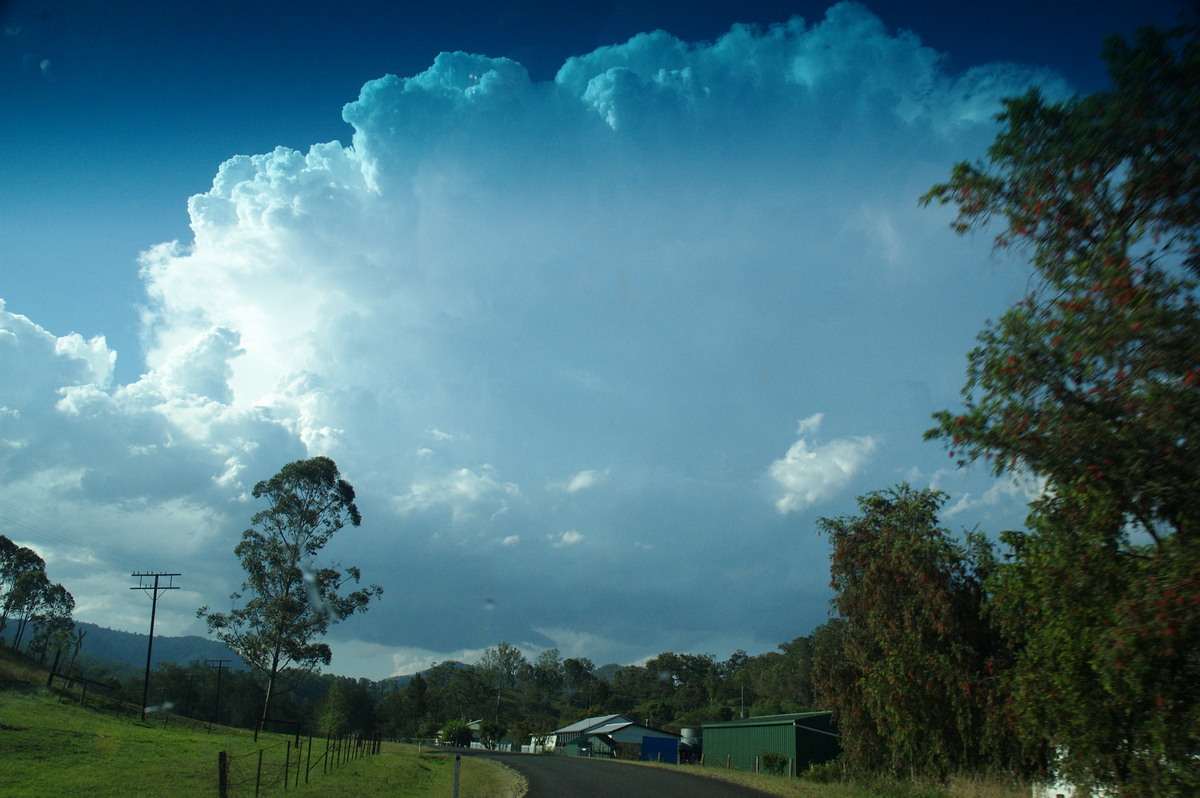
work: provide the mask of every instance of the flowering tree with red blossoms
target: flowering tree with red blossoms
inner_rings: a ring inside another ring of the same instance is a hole
[[[998,473],[1031,473],[1046,486],[1031,508],[1027,530],[1006,535],[1009,553],[988,585],[996,620],[1019,653],[1009,683],[1012,710],[1029,742],[1046,741],[1059,750],[1061,773],[1080,782],[1109,785],[1128,795],[1200,794],[1200,556],[1200,314],[1196,304],[1200,262],[1200,45],[1196,24],[1170,32],[1141,30],[1132,43],[1112,39],[1104,51],[1114,85],[1107,91],[1050,104],[1035,91],[1005,103],[1001,132],[980,164],[961,163],[922,200],[957,206],[954,228],[961,233],[999,224],[996,244],[1029,255],[1037,283],[1026,299],[986,326],[969,355],[963,409],[939,412],[927,437],[942,440],[961,465],[983,459]]]
[[[974,532],[961,542],[939,525],[937,513],[947,497],[942,492],[902,485],[858,497],[859,515],[818,521],[818,528],[829,537],[832,546],[831,573],[837,617],[821,630],[813,661],[814,682],[823,706],[833,710],[841,735],[846,764],[860,774],[943,779],[954,773],[1009,770],[1021,765],[1021,753],[1001,705],[996,675],[1007,667],[1009,652],[983,617],[984,579],[995,566],[990,543]]]

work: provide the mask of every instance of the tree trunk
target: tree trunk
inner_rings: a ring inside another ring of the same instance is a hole
[[[272,663],[268,678],[268,682],[262,715],[260,720],[256,727],[254,740],[257,741],[259,732],[263,727],[270,716],[269,709],[273,695],[273,690],[277,675],[280,656],[278,647],[273,654]]]

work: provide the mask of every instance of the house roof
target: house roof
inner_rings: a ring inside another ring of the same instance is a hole
[[[590,717],[556,730],[555,734],[596,731],[598,727],[616,724],[615,729],[623,726],[632,724],[635,722],[623,715],[617,714]]]
[[[722,728],[746,726],[791,725],[803,726],[805,720],[811,720],[832,715],[827,711],[818,711],[816,712],[794,713],[764,716],[758,716],[721,722],[703,724],[703,728]]]

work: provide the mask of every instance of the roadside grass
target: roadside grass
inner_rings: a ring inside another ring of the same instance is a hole
[[[713,767],[684,766],[687,772],[740,785],[783,798],[1028,798],[1030,791],[1029,785],[1020,783],[1006,783],[997,779],[969,778],[954,778],[946,785],[905,782],[883,782],[871,784],[852,781],[823,783],[799,778],[744,772]],[[682,766],[652,763],[640,763],[647,766],[675,769]]]
[[[297,787],[293,768],[288,791],[283,792],[281,771],[288,735],[265,734],[256,743],[249,731],[203,724],[176,716],[150,715],[144,721],[127,706],[89,695],[87,705],[79,706],[77,693],[44,687],[46,672],[11,656],[0,655],[0,791],[7,798],[96,798],[104,796],[169,796],[173,798],[211,797],[218,791],[218,752],[227,750],[234,761],[231,796],[253,795],[258,750],[265,748],[264,761],[274,773],[273,783],[260,791],[261,796],[285,795],[360,798],[429,798],[451,794],[454,756],[421,752],[413,746],[384,745],[381,754],[343,762],[324,774],[318,765],[305,785],[303,774]],[[517,798],[524,793],[524,781],[517,773],[494,762],[464,757],[461,764],[461,793],[476,798]]]

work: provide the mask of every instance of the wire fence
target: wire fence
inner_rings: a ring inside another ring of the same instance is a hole
[[[249,796],[260,798],[298,788],[302,778],[306,785],[316,773],[326,774],[341,764],[381,752],[381,736],[368,738],[355,734],[334,737],[287,740],[246,753],[236,754],[222,750],[218,755],[218,793],[221,798],[242,798]]]

